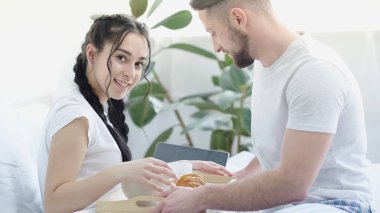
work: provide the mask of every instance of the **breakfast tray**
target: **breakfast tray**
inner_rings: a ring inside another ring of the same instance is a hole
[[[163,199],[162,197],[146,196],[138,196],[131,199],[127,200],[123,194],[121,190],[116,192],[117,196],[122,199],[116,200],[110,196],[96,202],[96,212],[99,213],[122,213],[120,212],[127,213],[146,213],[151,212],[152,208],[156,205]],[[232,182],[236,180],[231,177],[221,176],[214,175],[197,171],[196,170],[192,172],[199,174],[204,178],[206,183],[222,184]],[[112,196],[115,197],[115,195]]]

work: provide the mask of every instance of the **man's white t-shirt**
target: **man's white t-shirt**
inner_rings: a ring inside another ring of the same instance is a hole
[[[46,173],[48,162],[48,157],[50,149],[52,137],[62,128],[70,123],[75,119],[81,117],[86,117],[89,125],[88,134],[89,139],[88,144],[87,151],[80,170],[76,180],[84,179],[93,176],[103,170],[122,162],[121,153],[115,141],[104,123],[78,90],[72,90],[61,97],[53,104],[47,116],[43,130],[43,142],[41,143],[38,160],[38,166],[39,180],[42,198],[43,198],[45,185]],[[119,184],[102,196],[105,196],[119,189]],[[95,208],[95,203],[93,203],[85,209]]]
[[[350,199],[370,203],[371,199],[369,180],[364,171],[368,163],[366,156],[367,142],[361,94],[357,83],[349,69],[341,58],[331,49],[305,34],[294,40],[275,63],[269,67],[263,67],[260,62],[255,61],[252,96],[252,138],[254,149],[260,163],[264,170],[272,169],[279,165],[284,134],[286,129],[292,129],[304,131],[328,133],[335,134],[327,155],[317,178],[311,188],[307,197],[303,202],[316,202],[333,199]]]

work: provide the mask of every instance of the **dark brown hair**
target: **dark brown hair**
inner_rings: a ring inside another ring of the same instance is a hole
[[[111,74],[110,69],[110,57],[119,47],[128,33],[133,32],[137,32],[146,38],[148,45],[149,52],[148,59],[148,63],[143,73],[144,79],[150,63],[150,58],[151,52],[150,48],[149,35],[145,25],[123,15],[104,15],[94,20],[94,22],[86,35],[85,40],[81,47],[82,52],[77,57],[76,63],[73,68],[75,75],[74,81],[78,86],[81,93],[99,116],[107,127],[120,149],[123,161],[130,161],[132,157],[130,150],[127,144],[128,140],[129,127],[125,122],[125,117],[124,112],[125,108],[125,104],[123,100],[116,100],[108,97],[108,118],[112,126],[108,123],[107,118],[104,113],[104,109],[98,97],[89,83],[86,74],[87,61],[86,54],[86,46],[91,43],[100,51],[102,50],[107,42],[112,42],[112,46],[107,63],[109,74]],[[107,90],[111,82],[109,79]]]

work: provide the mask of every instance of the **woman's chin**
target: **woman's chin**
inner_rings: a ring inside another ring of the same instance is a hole
[[[111,95],[111,98],[117,100],[121,100],[125,98],[126,97],[126,93],[122,93],[124,94],[115,94]]]

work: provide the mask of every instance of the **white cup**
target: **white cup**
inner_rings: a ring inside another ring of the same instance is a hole
[[[130,199],[137,196],[147,196],[154,195],[155,191],[155,190],[152,189],[145,186],[132,183],[122,182],[121,187],[124,194],[128,199]],[[176,173],[177,178],[178,178],[183,175],[186,174],[192,173],[192,165],[190,162],[182,161],[177,161],[169,163],[168,164],[175,175]],[[171,189],[170,188],[170,186],[164,185],[159,183],[160,186],[165,190]]]
[[[177,161],[169,163],[168,164],[171,169],[172,169],[173,173],[175,173],[177,177],[178,178],[183,175],[192,173],[192,163],[187,161]]]

